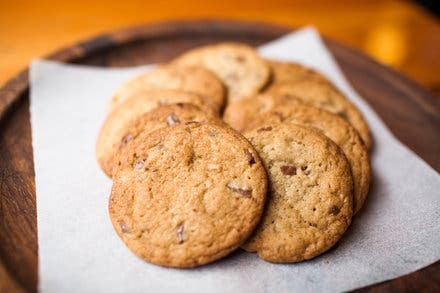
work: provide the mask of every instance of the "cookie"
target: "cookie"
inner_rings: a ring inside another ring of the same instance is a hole
[[[210,71],[200,66],[180,66],[164,65],[137,76],[121,85],[115,92],[110,102],[110,110],[114,109],[126,99],[135,94],[144,91],[165,89],[180,90],[197,94],[203,98],[204,103],[211,106],[216,112],[220,112],[223,106],[225,97],[225,90],[221,81]]]
[[[291,96],[313,106],[332,112],[341,116],[353,125],[359,133],[368,149],[371,149],[372,142],[368,126],[359,110],[341,93],[332,85],[326,82],[320,82],[313,80],[304,79],[293,83],[292,82],[278,83],[271,85],[266,92],[269,94],[274,94],[283,95],[287,97]]]
[[[325,82],[330,82],[325,77],[316,71],[302,65],[296,63],[286,62],[282,62],[271,60],[265,60],[270,67],[272,72],[272,83],[276,84],[282,82],[296,82],[304,79],[315,80]]]
[[[251,96],[245,98],[229,104],[224,111],[223,120],[236,130],[241,132],[247,128],[252,121],[256,118],[278,106],[283,105],[301,103],[299,99],[294,98],[290,96],[286,96],[274,94],[268,94],[264,93]]]
[[[186,105],[180,112],[190,111],[189,117],[194,114],[198,119],[203,120],[211,119],[216,116],[210,108],[205,106],[201,97],[195,94],[172,90],[159,90],[153,91],[141,92],[126,100],[109,114],[104,123],[99,133],[96,145],[96,157],[101,168],[110,178],[112,174],[113,157],[115,153],[120,147],[126,141],[132,136],[128,134],[130,125],[144,114],[162,105],[177,103],[191,103],[196,105],[202,109],[197,111]],[[161,117],[161,119],[166,119],[166,117]]]
[[[353,177],[354,190],[353,195],[353,206],[355,214],[363,205],[368,193],[371,176],[371,170],[368,156],[368,152],[356,130],[344,119],[337,115],[327,111],[303,104],[298,104],[294,105],[288,105],[276,107],[272,110],[258,117],[250,123],[248,129],[253,129],[261,127],[267,124],[286,123],[293,123],[307,126],[316,129],[336,143],[343,151],[350,165],[351,172]]]
[[[252,236],[242,247],[248,251],[257,252],[259,257],[270,262],[297,262],[313,258],[332,247],[341,237],[351,222],[352,214],[352,179],[348,162],[339,147],[327,137],[310,128],[288,123],[281,123],[274,125],[267,125],[245,133],[259,154],[268,173],[270,190],[268,196],[266,209],[261,222]]]
[[[196,65],[203,66],[215,73],[223,82],[226,86],[227,92],[227,103],[235,101],[243,97],[257,93],[269,81],[270,75],[270,69],[267,63],[263,59],[259,57],[256,51],[252,47],[238,43],[221,43],[221,44],[205,46],[188,51],[173,61],[174,64],[185,65]]]
[[[155,264],[172,267],[193,267],[212,262],[225,256],[240,246],[250,235],[258,223],[264,208],[267,185],[266,173],[257,153],[246,139],[231,129],[208,123],[192,123],[188,125],[176,125],[159,129],[151,133],[142,133],[128,143],[124,149],[118,153],[109,205],[109,209],[111,220],[117,233],[130,250],[142,259]]]

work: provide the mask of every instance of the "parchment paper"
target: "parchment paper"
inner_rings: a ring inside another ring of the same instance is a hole
[[[239,250],[223,260],[195,269],[169,269],[143,262],[128,250],[112,229],[107,208],[111,182],[100,170],[96,162],[94,150],[97,135],[106,113],[108,99],[117,85],[145,68],[123,69],[102,69],[35,60],[31,67],[31,117],[36,179],[39,251],[39,288],[41,292],[278,292],[337,291],[348,290],[407,274],[437,261],[440,257],[440,176],[421,159],[395,139],[378,117],[349,85],[317,33],[309,28],[286,36],[260,48],[261,55],[275,59],[299,62],[315,68],[328,76],[364,113],[372,130],[375,145],[371,158],[374,175],[374,183],[366,204],[336,248],[313,260],[296,264],[271,264],[259,259],[256,255]]]

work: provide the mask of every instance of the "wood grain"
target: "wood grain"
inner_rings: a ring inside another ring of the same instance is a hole
[[[28,104],[28,71],[24,71],[0,89],[0,228],[0,290],[7,292],[22,289],[28,291],[36,291],[38,278],[37,269],[37,239],[34,178]],[[272,40],[292,29],[258,23],[223,21],[193,21],[191,22],[169,22],[131,28],[107,34],[62,50],[50,55],[48,59],[91,65],[118,67],[165,61],[190,48],[200,45],[228,40],[240,41],[255,45]],[[373,107],[397,137],[428,162],[435,170],[440,171],[440,104],[437,99],[415,83],[355,51],[330,40],[325,41],[355,88]],[[416,273],[377,285],[358,290],[359,291],[409,291],[421,289],[439,289],[440,263],[437,263]]]

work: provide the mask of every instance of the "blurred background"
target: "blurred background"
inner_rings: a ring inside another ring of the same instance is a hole
[[[440,96],[440,38],[439,1],[360,0],[356,1],[306,0],[223,0],[147,1],[135,0],[113,1],[109,0],[43,1],[0,0],[0,84],[2,84],[27,65],[32,58],[43,56],[59,48],[104,32],[133,25],[166,20],[212,18],[228,18],[263,21],[293,27],[299,27],[310,24],[316,26],[322,34],[362,51],[380,62],[388,65],[405,74]]]

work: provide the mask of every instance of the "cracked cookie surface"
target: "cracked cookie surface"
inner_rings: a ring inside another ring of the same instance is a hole
[[[313,258],[331,248],[341,237],[351,222],[352,214],[352,180],[348,163],[344,155],[338,146],[328,138],[316,131],[309,128],[293,124],[280,123],[273,125],[267,125],[245,133],[259,154],[268,173],[269,181],[269,190],[266,208],[261,222],[252,236],[242,247],[246,250],[252,252],[257,252],[259,257],[265,260],[273,262],[296,262]]]
[[[193,123],[186,125],[179,124],[159,129],[151,133],[142,133],[129,142],[117,156],[109,207],[110,217],[116,232],[128,247],[142,259],[162,266],[179,267],[194,267],[214,261],[230,253],[240,246],[250,235],[258,223],[264,207],[267,185],[266,173],[259,157],[252,145],[243,137],[231,129],[208,123]]]

